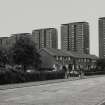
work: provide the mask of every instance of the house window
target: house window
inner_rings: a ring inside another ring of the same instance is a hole
[[[60,60],[62,60],[62,57],[60,57]]]
[[[78,59],[78,63],[79,62],[82,60]]]
[[[84,62],[86,62],[86,58],[85,57]]]
[[[92,60],[93,63],[97,61],[96,60]]]
[[[65,61],[67,61],[67,57],[65,57]]]
[[[71,60],[70,56],[69,58],[68,56],[68,60]]]
[[[89,62],[89,59],[87,59],[87,62]]]
[[[83,62],[83,59],[81,59],[81,62]]]
[[[58,57],[57,55],[56,58],[57,62],[59,58]]]

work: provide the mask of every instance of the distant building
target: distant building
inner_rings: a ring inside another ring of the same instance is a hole
[[[88,22],[73,22],[75,23],[63,24],[61,26],[61,46],[62,50],[66,50],[75,51],[79,53],[82,53],[89,54],[89,26]]]
[[[12,34],[9,39],[10,43],[11,46],[16,43],[17,39],[18,41],[20,37],[23,38],[27,37],[31,39],[32,39],[32,37],[31,33],[18,33],[16,34]]]
[[[88,70],[92,68],[92,69],[96,67],[96,63],[97,57],[94,55],[85,54],[81,54],[76,52],[67,51],[58,49],[54,49],[50,48],[51,49],[45,48],[39,50],[39,54],[41,55],[42,66],[40,67],[48,69],[46,68],[52,68],[56,66],[57,66],[58,70],[61,69],[58,67],[64,67],[62,66],[69,67],[71,64],[73,68],[74,67],[76,67],[74,68],[78,70],[79,67],[83,67],[85,69],[83,70]]]
[[[32,37],[31,33],[19,33],[15,34],[12,34],[10,37],[10,42],[12,43],[16,43],[17,39],[18,41],[20,37],[22,38],[27,37],[32,39]]]
[[[0,47],[8,49],[8,48],[12,47],[12,45],[16,43],[16,42],[20,37],[24,37],[22,38],[27,37],[28,37],[32,39],[32,35],[29,33],[19,33],[17,34],[13,34],[9,37],[0,37]]]
[[[47,29],[43,29],[33,30],[32,33],[32,38],[33,40],[36,44],[37,49],[44,48],[53,48],[57,49],[58,47],[58,36],[57,29],[53,28],[45,28]]]
[[[0,47],[3,48],[8,48],[10,44],[9,38],[11,37],[0,37]]]
[[[105,17],[101,17],[103,18],[99,18],[99,57],[104,58],[105,56]]]

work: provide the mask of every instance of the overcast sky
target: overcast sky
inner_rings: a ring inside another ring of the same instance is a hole
[[[29,32],[30,34],[33,29],[41,28],[54,27],[58,29],[59,35],[59,41],[60,39],[60,25],[66,23],[81,21],[85,21],[89,22],[90,28],[90,50],[91,54],[95,54],[98,55],[98,18],[100,17],[104,17],[105,15],[105,0],[0,0],[0,36],[8,36],[11,34],[25,32]],[[60,47],[60,40],[59,42],[59,49]]]

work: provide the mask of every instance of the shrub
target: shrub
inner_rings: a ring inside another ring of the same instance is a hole
[[[87,76],[94,75],[101,75],[105,74],[105,71],[101,70],[101,71],[96,70],[98,71],[85,71],[85,75]]]
[[[60,79],[64,78],[65,74],[66,73],[62,70],[53,71],[49,71],[45,70],[47,71],[41,71],[40,74],[40,80],[48,80],[55,79],[59,79],[62,78]]]
[[[33,81],[46,80],[57,79],[61,79],[65,77],[65,71],[61,70],[55,71],[51,71],[47,70],[41,71],[33,70],[33,72],[26,72],[22,70],[7,69],[2,68],[1,70],[0,68],[0,84],[5,84],[20,83]]]

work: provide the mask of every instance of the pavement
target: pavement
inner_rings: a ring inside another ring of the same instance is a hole
[[[105,101],[105,76],[99,76],[99,77],[84,79],[80,79],[73,81],[69,81],[69,80],[64,82],[60,82],[48,84],[39,85],[35,86],[16,88],[0,90],[0,105],[104,105]]]

